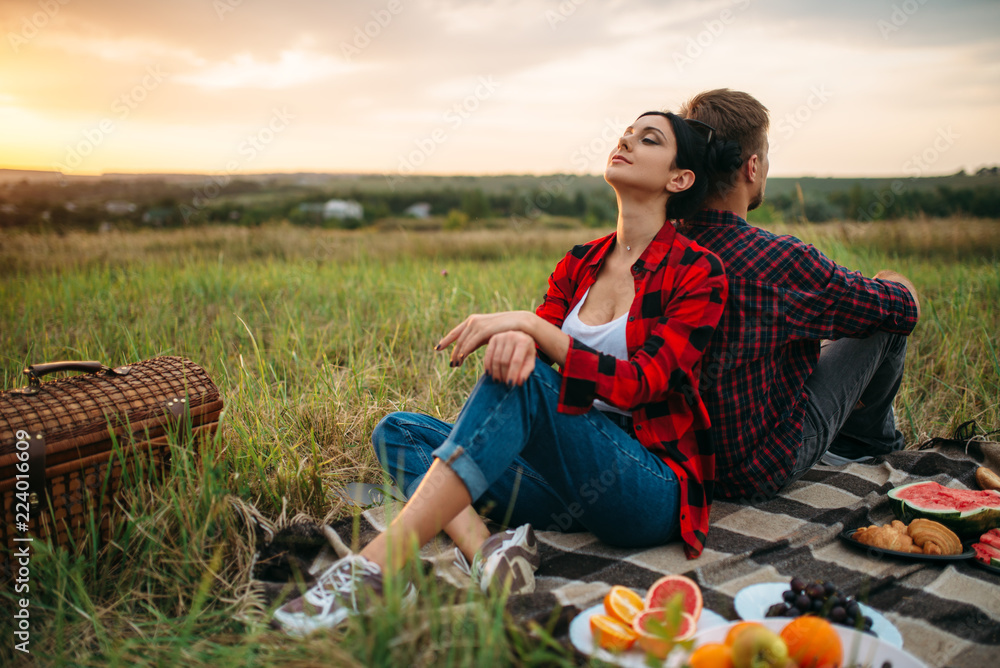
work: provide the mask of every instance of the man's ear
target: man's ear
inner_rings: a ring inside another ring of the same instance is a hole
[[[752,154],[743,165],[743,172],[745,177],[749,183],[755,183],[759,174],[760,166],[760,159],[758,154]]]
[[[695,183],[695,176],[693,170],[676,170],[667,183],[665,189],[670,193],[677,193],[682,192],[690,188]]]

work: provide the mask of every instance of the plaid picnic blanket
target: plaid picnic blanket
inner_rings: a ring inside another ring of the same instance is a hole
[[[700,583],[706,607],[729,619],[737,619],[733,599],[742,588],[756,583],[787,582],[793,575],[809,580],[830,580],[847,593],[868,592],[867,603],[894,624],[904,638],[904,648],[931,666],[979,667],[1000,665],[1000,575],[977,566],[972,560],[955,562],[910,561],[870,554],[845,544],[838,536],[845,529],[889,522],[893,517],[885,492],[895,486],[921,479],[932,479],[946,485],[976,489],[974,470],[984,461],[1000,471],[1000,444],[972,441],[961,445],[945,442],[928,449],[897,452],[866,463],[838,467],[817,466],[775,498],[738,503],[717,502],[713,505],[707,546],[700,559],[686,560],[680,543],[649,549],[616,549],[603,544],[587,533],[536,532],[541,544],[542,564],[536,576],[537,592],[511,598],[508,609],[517,619],[547,622],[556,608],[562,610],[554,632],[557,638],[567,640],[568,622],[579,612],[599,602],[613,583],[644,590],[663,574],[684,574]],[[441,576],[463,587],[462,576],[450,567],[452,552],[447,539],[441,536],[425,548],[421,556],[430,561]],[[364,544],[385,527],[386,507],[371,507],[363,513],[358,543]],[[351,518],[333,524],[342,535],[351,536]]]

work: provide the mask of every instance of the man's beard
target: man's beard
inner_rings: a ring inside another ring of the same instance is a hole
[[[764,200],[764,188],[762,187],[750,201],[748,207],[748,211],[754,210],[762,204]]]

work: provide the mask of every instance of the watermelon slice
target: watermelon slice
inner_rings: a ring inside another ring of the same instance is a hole
[[[992,529],[980,537],[980,543],[992,546],[996,548],[1000,549],[1000,529]]]
[[[974,543],[972,546],[976,554],[976,560],[993,567],[1000,568],[1000,549],[992,546],[981,543]]]
[[[894,488],[888,492],[893,511],[898,518],[907,523],[914,519],[922,517],[936,521],[951,529],[961,538],[973,538],[1000,526],[1000,492],[989,490],[979,491],[947,488],[934,481],[921,481]]]

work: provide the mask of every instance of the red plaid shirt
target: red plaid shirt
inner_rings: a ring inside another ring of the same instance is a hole
[[[672,224],[666,223],[632,268],[636,296],[629,311],[626,332],[629,360],[618,360],[572,339],[562,373],[559,412],[582,415],[591,409],[595,397],[632,413],[635,433],[641,444],[671,467],[678,479],[680,494],[679,528],[688,559],[699,556],[707,536],[715,466],[707,410],[697,390],[703,354],[723,311],[727,289],[722,263],[705,249],[677,234]],[[614,247],[615,234],[573,248],[551,274],[548,291],[535,313],[560,328],[564,319],[595,281],[606,254]]]
[[[727,308],[708,347],[700,387],[711,417],[717,460],[716,493],[723,498],[765,498],[774,495],[788,478],[802,443],[802,426],[807,396],[803,387],[819,359],[821,339],[863,338],[879,331],[908,335],[917,322],[916,305],[907,289],[897,283],[866,278],[833,262],[814,247],[790,236],[779,236],[751,225],[732,212],[708,210],[685,222],[683,232],[719,256],[725,265],[729,287]]]

